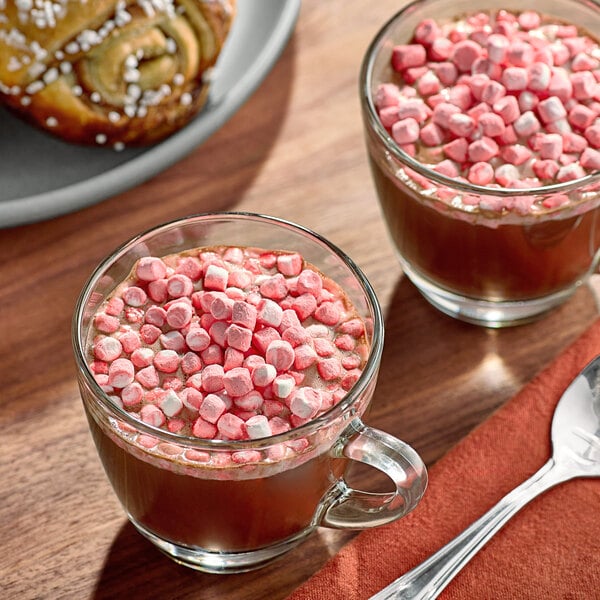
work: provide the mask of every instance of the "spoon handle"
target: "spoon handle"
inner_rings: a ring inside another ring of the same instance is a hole
[[[373,596],[369,600],[391,600],[395,599],[410,600],[430,600],[436,598],[456,575],[494,534],[517,512],[526,504],[538,495],[553,486],[574,477],[570,472],[551,458],[544,466],[527,480],[510,492],[486,513],[455,538],[425,561],[402,576]]]

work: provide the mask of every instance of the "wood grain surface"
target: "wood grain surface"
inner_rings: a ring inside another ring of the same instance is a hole
[[[352,534],[321,530],[283,559],[257,572],[223,577],[198,573],[172,563],[133,530],[112,492],[93,447],[77,389],[70,340],[70,323],[77,295],[96,264],[117,245],[144,229],[177,217],[210,210],[246,210],[278,215],[312,228],[341,247],[358,263],[374,286],[385,312],[386,340],[379,383],[367,422],[410,442],[430,465],[516,392],[596,319],[598,312],[598,281],[595,277],[560,308],[534,324],[499,331],[482,329],[450,319],[430,307],[402,274],[388,240],[367,165],[358,100],[358,71],[364,50],[381,24],[399,7],[398,1],[304,0],[295,32],[278,62],[259,89],[223,127],[186,158],[145,184],[86,209],[54,220],[0,231],[0,576],[1,599],[126,598],[277,600],[286,596],[328,560]],[[378,484],[370,473],[354,474],[361,484]]]

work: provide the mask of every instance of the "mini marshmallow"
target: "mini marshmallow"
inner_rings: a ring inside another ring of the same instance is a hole
[[[329,326],[335,326],[339,321],[341,317],[341,313],[340,310],[335,302],[322,302],[315,311],[314,316],[316,320]]]
[[[245,422],[245,426],[249,439],[255,439],[269,437],[273,434],[267,417],[263,415],[256,415],[250,418]]]
[[[528,85],[529,89],[537,92],[545,90],[549,87],[551,78],[551,70],[549,66],[542,62],[535,62],[527,67]]]
[[[460,113],[461,111],[459,107],[453,104],[446,102],[441,102],[434,107],[432,115],[432,122],[437,125],[444,128],[448,128],[450,118],[452,114]]]
[[[239,368],[234,368],[224,374],[222,380],[225,391],[232,397],[238,397],[249,393],[253,388],[250,372],[245,367],[237,367]]]
[[[206,393],[217,392],[224,388],[224,376],[225,374],[222,365],[218,364],[207,364],[202,371],[202,388]]]
[[[254,332],[253,337],[253,344],[261,353],[265,353],[270,343],[276,340],[280,340],[281,338],[280,334],[275,328],[271,327],[263,327],[263,328]]]
[[[108,334],[117,332],[120,327],[120,321],[118,317],[106,314],[107,313],[98,313],[94,316],[93,323],[94,321],[94,326],[99,332]]]
[[[511,124],[519,117],[521,113],[519,107],[518,100],[513,96],[504,96],[494,102],[492,106],[495,113],[500,115],[506,125]]]
[[[588,141],[589,145],[595,148],[600,148],[600,123],[589,126],[585,131],[584,134],[585,139]]]
[[[149,404],[142,407],[140,411],[140,417],[142,421],[146,423],[155,427],[160,427],[164,425],[166,421],[165,415],[160,409],[160,408],[152,404]]]
[[[137,307],[141,307],[146,303],[147,299],[147,295],[145,291],[141,288],[137,286],[131,286],[123,291],[122,298],[125,303],[130,306]]]
[[[265,387],[272,383],[275,378],[277,374],[276,368],[271,364],[265,363],[254,368],[252,372],[252,380],[255,386],[260,387]]]
[[[471,70],[471,67],[474,61],[482,55],[483,50],[479,44],[471,40],[463,40],[455,44],[450,58],[460,71],[466,72]]]
[[[244,352],[239,350],[232,347],[227,347],[224,352],[224,361],[223,363],[224,371],[228,371],[234,368],[244,366]]]
[[[201,406],[204,399],[203,395],[200,391],[193,387],[186,387],[177,394],[185,407],[189,410],[195,413],[198,412]]]
[[[154,367],[159,371],[166,373],[174,373],[179,366],[180,358],[176,351],[165,349],[167,350],[161,350],[154,355],[153,363]]]
[[[93,353],[96,358],[103,361],[110,362],[118,358],[122,352],[122,346],[118,339],[109,336],[98,339],[93,345]]]
[[[408,44],[406,45],[398,45],[393,48],[392,53],[391,62],[394,69],[398,71],[401,71],[411,67],[417,67],[425,65],[426,61],[426,50],[421,44]]]
[[[298,296],[294,299],[292,303],[292,307],[297,314],[300,321],[304,321],[310,316],[312,315],[317,307],[317,300],[314,295],[307,293]]]
[[[475,129],[475,122],[473,118],[463,113],[456,113],[451,115],[448,124],[448,128],[455,136],[468,138],[472,134]]]
[[[563,151],[563,137],[558,134],[544,134],[540,141],[539,153],[540,159],[558,160]]]
[[[198,417],[194,422],[192,428],[192,434],[196,437],[203,439],[212,439],[216,436],[217,432],[217,427],[213,424],[208,422],[201,417]]]
[[[183,403],[177,394],[173,390],[169,390],[160,402],[159,404],[160,408],[164,414],[168,417],[174,417],[180,413],[183,408]]]
[[[421,99],[408,99],[403,101],[398,105],[397,110],[398,119],[401,120],[408,118],[412,118],[421,124],[431,115],[432,111]],[[312,272],[319,277],[313,270]],[[320,288],[322,288],[322,282]]]
[[[310,419],[317,415],[321,406],[321,398],[319,392],[311,388],[303,387],[304,388],[299,388],[294,392],[290,402],[290,409],[293,414],[304,419]]]
[[[241,440],[244,436],[244,421],[233,414],[229,413],[225,413],[217,422],[217,428],[220,434],[231,440]]]
[[[448,143],[443,146],[444,153],[447,157],[459,163],[463,163],[466,159],[469,145],[466,139],[462,138],[458,138]]]
[[[484,136],[491,137],[495,137],[500,135],[505,131],[506,126],[501,116],[491,111],[480,116],[477,123],[481,130]]]
[[[186,348],[185,339],[180,332],[176,330],[173,330],[159,336],[159,340],[162,348],[166,350],[172,350],[176,352],[181,352]]]
[[[444,135],[443,131],[439,126],[434,123],[429,123],[421,128],[420,135],[420,141],[427,146],[437,146],[441,144],[444,139]]]
[[[427,72],[425,73],[418,79],[416,87],[419,94],[423,96],[427,96],[435,94],[439,92],[442,88],[442,84],[436,74],[431,70],[427,70]]]
[[[522,67],[508,67],[503,71],[501,80],[507,91],[518,91],[527,89],[529,82],[529,74],[528,70]]]
[[[108,384],[115,388],[123,388],[130,384],[134,381],[135,369],[133,364],[129,359],[123,358],[118,358],[109,365],[108,372]]]
[[[302,257],[297,253],[292,253],[290,254],[282,254],[277,256],[277,268],[282,274],[290,277],[299,275],[302,269],[303,263]]]
[[[548,92],[551,98],[555,97],[562,102],[568,101],[573,95],[573,85],[568,74],[564,69],[554,67],[548,88]]]
[[[593,97],[599,87],[592,73],[588,71],[582,71],[581,72],[571,73],[570,78],[573,90],[573,97],[579,100],[587,100]]]
[[[210,423],[215,424],[219,419],[227,410],[227,406],[223,399],[217,395],[211,393],[204,396],[197,408],[200,416],[206,421]]]
[[[409,117],[398,121],[392,126],[392,138],[399,144],[408,144],[417,141],[419,137],[420,130],[418,122],[413,118]]]
[[[535,160],[532,165],[532,169],[535,175],[541,180],[552,181],[555,177],[558,172],[559,168],[558,163],[554,160]]]
[[[493,105],[502,98],[506,95],[506,87],[501,83],[497,81],[491,80],[482,87],[481,94],[481,100],[489,105]]]
[[[436,164],[433,168],[434,171],[441,174],[451,178],[456,178],[459,174],[459,169],[453,161],[449,160],[443,160]]]
[[[516,40],[511,43],[507,50],[506,57],[509,63],[510,63],[514,66],[521,67],[526,67],[532,63],[534,59],[534,49],[529,43],[517,40]]]
[[[524,90],[519,94],[518,99],[518,105],[521,111],[524,112],[535,109],[539,103],[539,99],[537,95],[530,91]]]
[[[167,289],[168,295],[172,298],[180,298],[190,296],[194,290],[194,285],[190,278],[182,274],[175,274],[167,279]]]
[[[232,299],[223,294],[224,295],[216,295],[210,304],[210,313],[215,319],[224,320],[231,319],[234,302]]]
[[[203,281],[204,288],[209,289],[223,291],[226,289],[229,275],[227,269],[211,263],[206,269]]]
[[[125,408],[131,408],[136,406],[140,404],[143,398],[144,392],[142,387],[139,383],[135,381],[124,387],[121,391],[121,400]]]
[[[486,46],[489,60],[494,63],[499,64],[504,62],[510,42],[506,36],[499,34],[490,34],[488,37]]]
[[[580,165],[586,169],[593,170],[595,171],[600,170],[600,152],[588,147],[583,150],[580,157]]]
[[[579,164],[574,162],[560,167],[556,176],[556,180],[560,182],[564,182],[571,181],[581,178],[585,176],[585,172]]]
[[[264,399],[260,392],[256,390],[251,390],[245,394],[240,396],[234,397],[234,404],[241,409],[247,411],[256,411],[260,409],[264,401]]]
[[[288,290],[284,276],[280,273],[277,274],[264,280],[261,284],[259,289],[262,296],[273,300],[281,300],[287,296]]]
[[[210,344],[207,348],[200,353],[201,358],[205,365],[218,364],[222,364],[223,356],[223,352],[221,347],[217,344]]]
[[[135,373],[135,378],[144,388],[148,389],[152,389],[158,386],[160,382],[159,374],[156,369],[153,365],[149,365],[149,366],[142,368]]]
[[[210,344],[211,340],[210,336],[206,330],[201,327],[192,327],[188,332],[185,338],[186,343],[190,350],[198,351],[202,351],[206,349]]]
[[[148,282],[163,279],[166,275],[167,270],[166,266],[160,258],[152,257],[141,257],[136,266],[136,277],[141,280]]]
[[[468,158],[473,162],[486,162],[498,154],[498,144],[491,138],[484,136],[480,139],[475,141],[468,145]]]
[[[291,394],[294,389],[296,385],[295,379],[290,375],[277,375],[272,383],[273,394],[278,398],[285,399]]]
[[[296,369],[303,370],[309,367],[316,362],[318,357],[316,352],[312,346],[308,344],[301,344],[294,349],[295,356],[294,363],[294,368]]]
[[[290,343],[284,340],[275,340],[270,342],[266,350],[265,357],[266,362],[273,365],[279,372],[287,370],[293,365],[295,356],[293,347]]]
[[[253,337],[253,332],[249,329],[233,323],[227,327],[225,334],[225,340],[227,345],[242,352],[245,352],[250,349]]]
[[[522,114],[514,121],[513,126],[514,129],[517,134],[522,137],[528,137],[539,131],[541,129],[541,125],[533,111],[527,111]]]
[[[186,326],[191,321],[193,314],[193,309],[188,303],[178,302],[169,306],[166,312],[166,321],[171,328],[180,329]]]
[[[140,337],[146,344],[150,345],[154,344],[161,334],[161,329],[155,326],[149,324],[145,324],[140,328],[139,333]]]
[[[157,306],[151,306],[145,311],[144,321],[149,324],[154,325],[158,327],[162,327],[166,322],[166,311],[163,307]]]
[[[124,301],[120,298],[116,296],[110,298],[105,307],[105,313],[114,316],[119,316],[124,307]]]
[[[574,127],[578,129],[583,130],[593,123],[597,115],[593,110],[582,104],[577,104],[568,112],[568,122]]]
[[[500,152],[501,157],[508,163],[518,166],[526,162],[531,157],[532,153],[529,149],[522,145],[518,144],[503,146]]]
[[[397,106],[402,96],[397,85],[388,83],[384,83],[379,85],[376,91],[374,99],[375,104],[378,109],[389,107]]]
[[[472,183],[484,186],[491,182],[494,178],[494,171],[492,166],[487,162],[476,162],[470,167],[467,178]]]
[[[330,358],[325,358],[320,360],[317,364],[317,369],[320,377],[326,381],[331,381],[336,379],[340,377],[343,371],[343,369],[340,360],[337,358],[334,357]]]

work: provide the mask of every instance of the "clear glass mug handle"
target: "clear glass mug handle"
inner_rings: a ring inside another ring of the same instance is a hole
[[[334,457],[343,457],[360,462],[380,470],[392,480],[395,490],[388,493],[379,493],[357,490],[349,486],[343,478],[339,480],[323,501],[319,525],[339,529],[359,529],[378,526],[391,522],[407,514],[415,508],[425,491],[427,484],[427,471],[422,459],[409,445],[386,433],[365,425],[357,417],[349,425],[332,450]]]

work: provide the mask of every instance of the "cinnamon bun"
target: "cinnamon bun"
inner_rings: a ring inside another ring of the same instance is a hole
[[[27,120],[71,142],[110,145],[117,147],[155,143],[177,130],[192,118],[206,102],[210,80],[210,72],[217,60],[230,29],[235,13],[235,0],[0,0],[0,97],[5,104]]]

